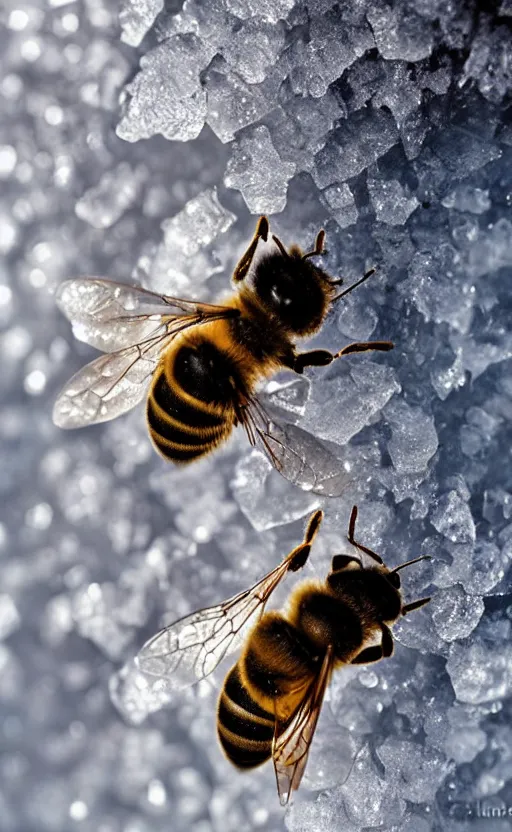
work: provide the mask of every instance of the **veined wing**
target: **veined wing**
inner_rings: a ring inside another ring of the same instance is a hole
[[[141,343],[149,339],[165,333],[171,320],[186,317],[198,321],[216,316],[225,317],[227,308],[158,294],[136,286],[94,277],[70,279],[62,283],[56,292],[56,302],[62,312],[71,321],[75,337],[104,352],[115,352],[126,347]],[[230,315],[238,314],[232,309]]]
[[[272,753],[276,776],[278,792],[281,805],[286,805],[289,801],[293,792],[297,790],[300,784],[306,765],[310,747],[318,721],[327,685],[331,676],[333,665],[333,653],[331,645],[327,651],[317,676],[309,687],[305,696],[294,715],[283,725],[277,715],[275,732]]]
[[[75,374],[59,394],[53,410],[53,422],[61,428],[76,428],[110,420],[128,411],[143,398],[152,375],[158,364],[162,351],[168,347],[174,337],[187,328],[217,319],[233,317],[239,314],[237,309],[194,302],[156,295],[145,290],[99,279],[77,279],[63,283],[58,298],[59,305],[80,331],[82,339],[108,353],[87,365]]]
[[[297,426],[281,420],[276,416],[270,415],[260,401],[256,397],[252,397],[240,407],[240,419],[246,430],[250,443],[264,453],[275,469],[287,479],[304,490],[331,497],[340,496],[351,482],[351,478],[341,463],[311,434]]]
[[[141,401],[145,394],[150,380],[158,363],[161,352],[174,336],[165,333],[149,339],[145,342],[99,357],[82,368],[69,380],[60,393],[54,405],[52,417],[55,425],[61,428],[70,429],[82,427],[110,420],[128,411]]]
[[[163,629],[142,647],[136,658],[137,665],[143,673],[162,679],[169,690],[178,690],[188,686],[212,673],[224,657],[232,652],[238,647],[263,611],[266,603],[274,590],[289,571],[295,571],[303,566],[308,554],[301,554],[303,547],[297,547],[275,568],[251,588],[218,605],[206,608],[185,617]],[[321,512],[315,512],[310,521],[307,532],[311,541],[321,520]]]

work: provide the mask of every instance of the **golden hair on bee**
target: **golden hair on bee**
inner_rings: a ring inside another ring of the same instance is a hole
[[[57,303],[79,332],[82,339],[107,353],[80,370],[65,386],[54,405],[53,418],[56,426],[74,428],[110,420],[135,406],[147,394],[146,414],[149,434],[155,448],[166,459],[181,465],[200,459],[227,440],[236,424],[243,424],[250,442],[264,452],[274,467],[293,482],[328,495],[325,484],[317,488],[317,472],[308,473],[308,462],[277,418],[268,414],[256,394],[257,385],[282,368],[301,374],[309,366],[325,366],[344,355],[372,350],[387,351],[394,345],[389,341],[355,342],[334,353],[321,349],[298,352],[297,341],[318,332],[332,304],[369,278],[373,269],[351,286],[336,294],[340,280],[333,279],[312,260],[322,255],[326,233],[319,231],[312,249],[304,253],[296,244],[287,249],[278,237],[270,234],[267,217],[260,218],[252,241],[234,269],[233,280],[236,292],[219,306],[155,294],[144,289],[96,278],[67,280],[57,292]],[[260,257],[255,257],[257,247],[264,247]]]
[[[338,554],[333,557],[330,571],[324,581],[307,579],[295,586],[284,612],[263,610],[275,588],[287,574],[304,567],[323,516],[319,510],[311,516],[302,542],[273,570],[254,586],[222,604],[194,613],[164,629],[144,645],[137,658],[138,668],[143,674],[161,679],[169,690],[182,688],[210,674],[224,657],[234,649],[242,634],[246,635],[239,659],[226,676],[218,702],[217,729],[220,744],[228,759],[239,769],[253,768],[273,758],[280,801],[285,804],[301,781],[326,689],[333,672],[347,665],[369,664],[391,656],[393,652],[392,627],[399,618],[427,604],[429,596],[405,604],[402,598],[399,571],[428,557],[423,556],[389,569],[375,552],[355,539],[357,509],[354,505],[349,522],[348,539],[359,554]],[[365,565],[359,555],[367,556],[372,562]]]

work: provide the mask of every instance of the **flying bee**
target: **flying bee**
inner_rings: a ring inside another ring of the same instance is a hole
[[[336,286],[342,280],[334,280],[310,260],[323,252],[325,233],[320,230],[312,250],[304,253],[294,244],[287,250],[276,235],[269,236],[268,218],[260,217],[252,241],[235,268],[233,279],[237,291],[220,306],[154,294],[141,288],[97,278],[78,278],[63,282],[57,293],[57,303],[80,339],[106,353],[83,368],[64,386],[53,408],[53,422],[61,428],[76,428],[114,419],[140,402],[149,387],[146,409],[148,429],[153,444],[163,457],[181,465],[202,458],[224,442],[238,423],[244,426],[251,445],[258,447],[286,478],[306,489],[336,497],[345,487],[339,476],[312,467],[304,450],[304,433],[270,416],[254,392],[258,383],[280,369],[288,369],[300,374],[309,366],[325,366],[343,355],[372,350],[388,351],[394,345],[387,341],[352,343],[334,354],[322,348],[298,353],[295,340],[318,332],[332,304],[366,280],[375,270],[370,271],[348,289],[336,294]],[[258,244],[266,250],[256,262],[255,255]]]
[[[321,510],[312,514],[302,542],[288,554],[280,564],[252,587],[219,605],[196,612],[166,627],[144,645],[136,658],[137,669],[170,692],[184,688],[212,673],[224,657],[243,643],[240,658],[226,676],[218,703],[217,726],[220,743],[228,759],[239,769],[251,769],[273,758],[280,801],[284,806],[301,782],[326,689],[333,671],[346,665],[371,663],[393,654],[392,625],[401,617],[426,604],[431,599],[427,597],[404,604],[401,593],[399,570],[429,557],[422,556],[391,569],[386,567],[379,555],[355,540],[357,509],[354,505],[350,519],[347,539],[358,551],[372,559],[368,567],[355,555],[335,554],[326,581],[305,579],[292,592],[286,613],[263,610],[271,594],[289,572],[295,572],[304,566],[323,517]]]

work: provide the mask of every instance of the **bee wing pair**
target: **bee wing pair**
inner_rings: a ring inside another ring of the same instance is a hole
[[[106,353],[79,370],[64,387],[54,405],[53,421],[60,428],[78,428],[110,420],[130,410],[143,399],[162,353],[176,336],[188,328],[217,319],[225,319],[238,315],[237,309],[155,294],[145,289],[99,278],[78,278],[63,282],[57,294],[57,304],[72,324],[75,335],[81,340]],[[269,415],[258,397],[240,403],[241,419],[251,444],[263,452],[276,470],[293,483],[304,489],[328,496],[339,496],[347,485],[347,478],[325,450],[310,434]]]
[[[159,679],[169,691],[180,690],[210,675],[224,658],[236,650],[256,623],[272,593],[289,571],[295,571],[303,566],[309,553],[309,543],[295,549],[276,567],[250,588],[220,604],[193,613],[164,628],[143,646],[136,657],[136,664],[143,673]],[[280,801],[284,806],[301,781],[325,692],[332,670],[332,650],[329,648],[320,666],[319,673],[306,690],[297,710],[286,722],[280,720],[277,712],[272,752]],[[312,517],[308,526],[311,541],[321,521],[322,514],[319,510]]]

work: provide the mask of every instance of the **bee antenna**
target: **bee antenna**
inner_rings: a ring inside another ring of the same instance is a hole
[[[401,564],[389,572],[392,574],[397,572],[406,567],[424,560],[432,560],[431,556],[427,555],[424,555],[419,557]]]
[[[332,302],[336,301],[348,294],[367,280],[371,276],[376,273],[376,268],[372,268],[364,274],[362,278],[357,281],[349,287],[334,297]]]
[[[272,238],[278,247],[282,255],[287,258],[290,256],[280,239],[275,235],[272,235]]]

